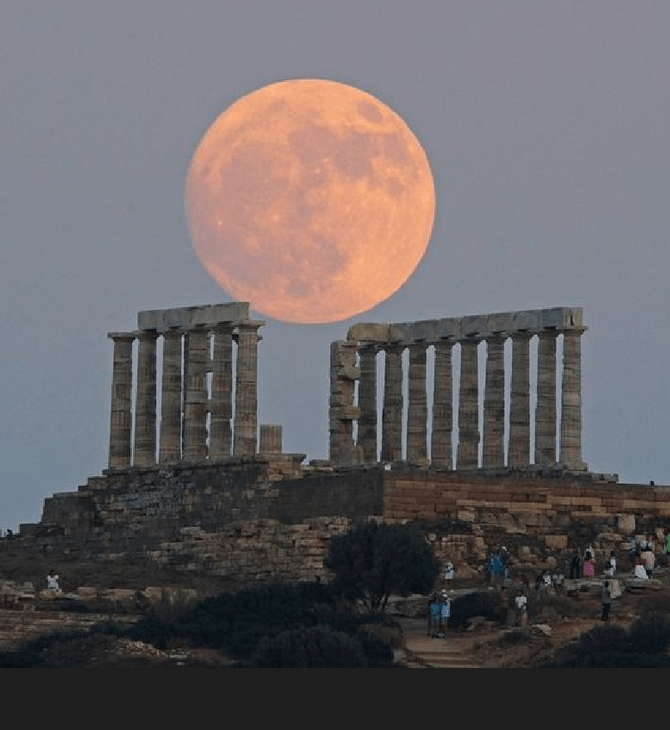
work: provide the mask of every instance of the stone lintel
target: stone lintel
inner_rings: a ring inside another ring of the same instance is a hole
[[[162,330],[172,327],[179,327],[188,329],[200,326],[212,326],[225,322],[246,322],[249,317],[249,302],[232,302],[220,304],[157,310],[146,310],[138,313],[137,320],[139,329],[149,329]]]
[[[406,323],[382,324],[363,323],[352,326],[347,333],[347,340],[362,341],[374,343],[409,342],[419,340],[430,342],[436,342],[442,339],[452,338],[458,340],[475,335],[483,338],[499,333],[510,333],[525,330],[533,332],[553,328],[562,330],[583,328],[582,308],[557,307],[553,308],[466,316],[462,317],[426,320]]]

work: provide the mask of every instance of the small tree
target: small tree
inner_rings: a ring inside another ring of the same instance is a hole
[[[355,527],[347,533],[331,539],[324,565],[334,573],[333,587],[347,598],[360,601],[371,612],[384,611],[389,597],[393,593],[426,592],[432,587],[439,571],[439,565],[431,548],[418,530],[402,525],[368,522]]]

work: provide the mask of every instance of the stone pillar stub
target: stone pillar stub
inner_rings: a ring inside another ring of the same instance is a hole
[[[135,339],[135,334],[126,332],[112,332],[107,335],[114,342],[111,395],[110,436],[108,465],[110,469],[131,467],[132,450],[131,442],[132,426],[133,343]]]
[[[259,453],[264,454],[278,454],[282,453],[282,426],[278,424],[261,424],[259,430]]]

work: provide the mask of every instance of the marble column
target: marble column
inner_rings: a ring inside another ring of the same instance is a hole
[[[396,462],[402,460],[402,451],[403,377],[402,354],[405,347],[394,344],[385,346],[385,372],[382,417],[382,435],[381,460],[385,462]]]
[[[556,329],[543,329],[538,334],[537,391],[537,398],[535,426],[535,465],[550,465],[556,463],[556,345],[558,333]]]
[[[357,443],[361,449],[364,463],[373,463],[377,461],[377,388],[376,361],[377,347],[370,345],[360,345],[359,350],[360,374],[358,393],[358,403],[360,410],[360,415],[358,422]]]
[[[188,462],[199,462],[207,459],[207,404],[208,398],[206,373],[209,359],[208,342],[208,332],[203,328],[195,328],[188,331],[188,339],[187,358],[185,374],[184,433],[184,446],[183,459]]]
[[[212,376],[212,388],[210,410],[209,457],[213,459],[230,458],[232,450],[232,422],[233,412],[232,403],[233,381],[233,343],[232,330],[230,326],[217,326],[213,333]]]
[[[336,464],[350,464],[359,463],[361,459],[358,447],[354,444],[353,431],[353,422],[359,417],[360,409],[354,404],[355,384],[360,374],[360,368],[356,365],[357,343],[352,341],[334,341],[330,347],[330,385],[329,408],[329,459]]]
[[[162,377],[161,394],[161,413],[159,451],[159,462],[164,463],[170,463],[179,462],[181,455],[182,377],[182,331],[178,328],[170,328],[163,333]]]
[[[452,359],[453,342],[449,340],[440,340],[434,344],[434,372],[433,413],[431,443],[431,464],[438,468],[452,469],[452,434],[453,412]]]
[[[247,321],[239,324],[237,328],[237,359],[233,445],[233,456],[252,456],[256,453],[257,441],[257,412],[258,402],[257,387],[258,343],[259,339],[258,330],[262,323]]]
[[[479,429],[478,420],[478,360],[477,351],[479,340],[474,337],[469,337],[460,341],[461,349],[460,382],[459,413],[458,425],[459,431],[459,437],[457,457],[457,469],[476,469],[478,465]]]
[[[530,358],[529,345],[532,334],[527,331],[515,331],[511,333],[512,345],[512,365],[510,395],[510,402],[508,463],[510,467],[525,469],[530,465]]]
[[[505,462],[504,451],[505,404],[504,351],[505,336],[500,333],[494,333],[486,338],[487,356],[486,363],[483,430],[483,448],[482,465],[486,468],[494,468],[503,467]]]
[[[156,368],[156,354],[157,332],[153,330],[140,330],[137,335],[138,343],[138,357],[134,444],[134,466],[153,466],[156,462],[156,407],[157,391]]]
[[[427,406],[426,369],[427,355],[425,342],[415,342],[409,345],[408,394],[407,437],[407,461],[421,463],[427,461]]]
[[[574,470],[586,470],[587,466],[582,460],[582,426],[581,403],[581,337],[586,328],[582,326],[563,330],[563,364],[560,441],[560,461],[563,468]]]
[[[133,360],[132,353],[135,336],[133,333],[109,333],[108,337],[113,340],[113,363],[111,397],[110,431],[109,454],[108,462],[109,468],[125,468],[131,465],[132,402],[132,382]]]

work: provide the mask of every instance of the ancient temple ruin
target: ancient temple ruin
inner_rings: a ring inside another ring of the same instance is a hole
[[[442,470],[550,468],[583,472],[581,424],[581,336],[585,330],[581,309],[561,307],[390,324],[359,323],[349,328],[346,339],[331,344],[331,381],[329,407],[330,463],[340,465],[407,462]],[[257,373],[259,330],[265,323],[249,319],[248,303],[236,303],[139,312],[136,331],[108,333],[114,343],[109,458],[109,469],[217,461],[263,453],[282,453],[280,425],[258,425]]]
[[[74,570],[77,563],[122,567],[129,577],[166,569],[186,582],[197,576],[235,586],[279,580],[310,580],[327,574],[323,564],[329,540],[364,519],[415,523],[424,531],[439,560],[451,560],[461,575],[477,575],[490,545],[505,544],[519,567],[537,573],[551,560],[560,565],[584,536],[603,554],[627,545],[631,533],[651,534],[670,519],[670,486],[620,485],[616,475],[589,472],[582,458],[581,417],[581,337],[585,329],[580,308],[556,308],[391,324],[355,324],[344,339],[331,344],[329,419],[330,458],[304,463],[305,455],[282,453],[280,425],[258,425],[257,365],[260,322],[249,319],[247,303],[140,312],[135,331],[109,333],[114,344],[108,468],[73,491],[55,493],[45,500],[40,524],[20,525],[20,538],[11,542],[14,550],[49,556]]]
[[[259,329],[265,322],[248,319],[248,302],[139,312],[136,331],[108,333],[114,344],[109,453],[108,468],[147,467],[185,462],[192,463],[253,455],[257,452],[257,372]],[[267,425],[260,429],[260,452],[281,451],[281,426]]]
[[[581,337],[584,331],[581,308],[554,308],[390,324],[356,324],[349,329],[346,340],[331,344],[330,458],[335,464],[407,461],[434,468],[455,470],[546,467],[583,471],[581,436]],[[383,358],[381,426],[378,399],[379,357]],[[451,355],[457,348],[461,367],[454,378]],[[485,358],[483,395],[480,391],[480,356]],[[530,345],[534,339],[536,348],[534,368],[531,368]],[[427,372],[427,352],[432,351],[432,372]],[[432,383],[432,404],[427,403],[428,382]],[[557,342],[561,339],[562,359],[557,359]],[[512,371],[505,371],[506,360]]]

